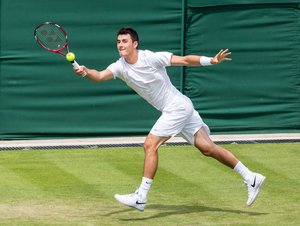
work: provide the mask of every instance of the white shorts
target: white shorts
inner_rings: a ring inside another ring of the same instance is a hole
[[[156,136],[165,137],[173,137],[179,135],[186,139],[190,144],[194,145],[194,135],[200,128],[204,127],[207,133],[210,134],[209,127],[205,124],[200,116],[196,110],[195,110],[193,105],[189,98],[184,96],[182,97],[175,97],[169,105],[162,111],[162,115],[160,117],[151,129],[150,133]]]

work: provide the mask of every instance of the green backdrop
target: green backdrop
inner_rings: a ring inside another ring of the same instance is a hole
[[[89,0],[85,1],[57,0],[48,1],[26,0],[0,0],[1,19],[0,30],[0,139],[30,139],[146,135],[160,114],[160,113],[138,96],[120,80],[114,80],[103,83],[93,83],[85,79],[78,78],[72,71],[71,65],[60,56],[45,51],[37,45],[33,37],[33,30],[39,24],[46,21],[53,21],[63,26],[68,33],[70,49],[76,54],[79,63],[95,69],[103,69],[119,58],[116,49],[116,33],[119,28],[125,26],[132,26],[140,33],[140,49],[149,49],[155,51],[170,51],[177,55],[186,54],[196,54],[212,56],[222,48],[229,48],[232,52],[233,61],[210,67],[168,68],[169,75],[174,85],[192,99],[196,109],[214,133],[300,132],[300,116],[299,25],[299,12],[298,1],[203,1],[190,0],[140,1],[136,0],[126,1],[113,0],[107,1]]]

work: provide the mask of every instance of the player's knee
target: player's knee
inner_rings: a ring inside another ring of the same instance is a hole
[[[145,154],[151,154],[157,151],[155,145],[154,147],[153,143],[146,140],[144,143],[144,148]]]
[[[143,147],[146,154],[146,151],[150,149],[150,144],[146,141],[145,140]]]
[[[204,149],[200,149],[201,153],[205,156],[207,157],[211,157],[213,152],[212,152],[210,148],[202,148]]]
[[[205,156],[209,157],[213,156],[214,150],[214,144],[212,143],[207,143],[199,145],[196,146],[201,153]]]

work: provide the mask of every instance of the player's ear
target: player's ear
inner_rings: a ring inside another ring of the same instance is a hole
[[[134,41],[133,44],[134,48],[136,48],[137,50],[138,46],[138,41]]]

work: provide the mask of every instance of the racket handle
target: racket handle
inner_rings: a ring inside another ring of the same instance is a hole
[[[75,61],[71,62],[74,68],[78,68],[80,65],[74,60]],[[83,72],[85,73],[81,76],[84,77],[88,74],[85,72]]]
[[[75,60],[71,62],[74,67],[77,68],[80,66]]]

